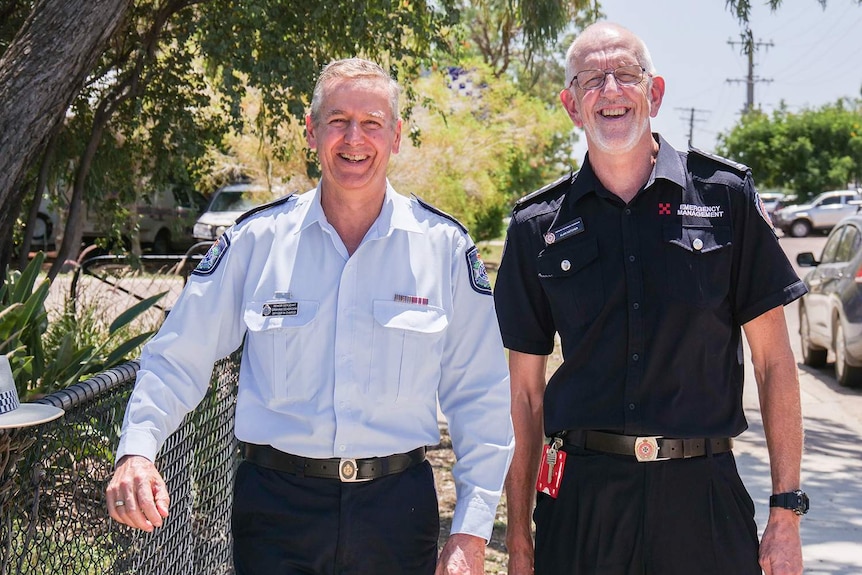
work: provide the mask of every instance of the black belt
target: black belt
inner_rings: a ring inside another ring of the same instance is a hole
[[[245,460],[267,468],[300,476],[319,478],[338,479],[343,482],[357,482],[368,481],[388,475],[399,473],[425,460],[425,447],[420,447],[409,452],[382,457],[365,458],[361,459],[343,458],[320,459],[303,457],[280,451],[268,445],[246,444],[242,445]]]
[[[731,451],[733,446],[733,438],[704,438],[678,439],[655,436],[638,437],[588,430],[568,431],[562,439],[565,444],[583,448],[593,451],[615,454],[633,456],[640,462],[699,457],[707,455]]]

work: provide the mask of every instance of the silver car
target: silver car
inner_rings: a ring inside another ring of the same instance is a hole
[[[214,241],[244,213],[253,208],[267,203],[285,195],[285,191],[278,187],[270,187],[260,184],[241,183],[224,186],[215,192],[205,210],[198,219],[194,226],[193,233],[195,239],[199,241]]]

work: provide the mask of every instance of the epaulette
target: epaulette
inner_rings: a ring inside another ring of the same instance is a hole
[[[710,153],[694,147],[689,147],[689,153],[697,155],[714,161],[726,166],[728,166],[738,171],[743,175],[751,169],[746,165],[715,154]]]
[[[239,216],[236,220],[237,224],[241,222],[255,214],[275,206],[281,205],[294,198],[295,194],[292,193],[272,201],[250,209]]]
[[[540,197],[553,190],[556,190],[559,186],[564,185],[571,181],[575,173],[571,172],[569,174],[561,177],[557,180],[523,197],[516,201],[514,208],[515,211],[525,206]]]
[[[414,194],[412,195],[421,206],[430,211],[452,222],[458,226],[464,233],[469,233],[467,228],[453,216],[429,204]]]

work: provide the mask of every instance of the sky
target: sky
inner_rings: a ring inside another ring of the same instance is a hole
[[[718,134],[729,131],[738,120],[747,98],[745,82],[730,83],[728,79],[746,80],[748,73],[748,58],[739,51],[740,27],[723,0],[600,0],[606,19],[629,28],[645,41],[658,73],[665,78],[666,92],[657,117],[652,119],[653,131],[658,131],[677,149],[686,149],[691,125],[693,146],[714,152]],[[770,114],[783,100],[790,111],[820,107],[841,97],[859,98],[862,85],[862,7],[857,0],[829,0],[824,10],[817,0],[784,0],[777,12],[772,12],[764,0],[752,0],[751,27],[755,41],[765,43],[754,55],[754,76],[772,82],[756,82],[754,90],[755,106]],[[580,161],[586,145],[582,136],[576,152]],[[692,107],[695,123],[690,123]]]

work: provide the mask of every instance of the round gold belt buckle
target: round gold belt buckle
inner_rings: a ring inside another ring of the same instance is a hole
[[[634,455],[639,462],[657,461],[659,449],[656,437],[638,437],[635,442],[634,447]]]

